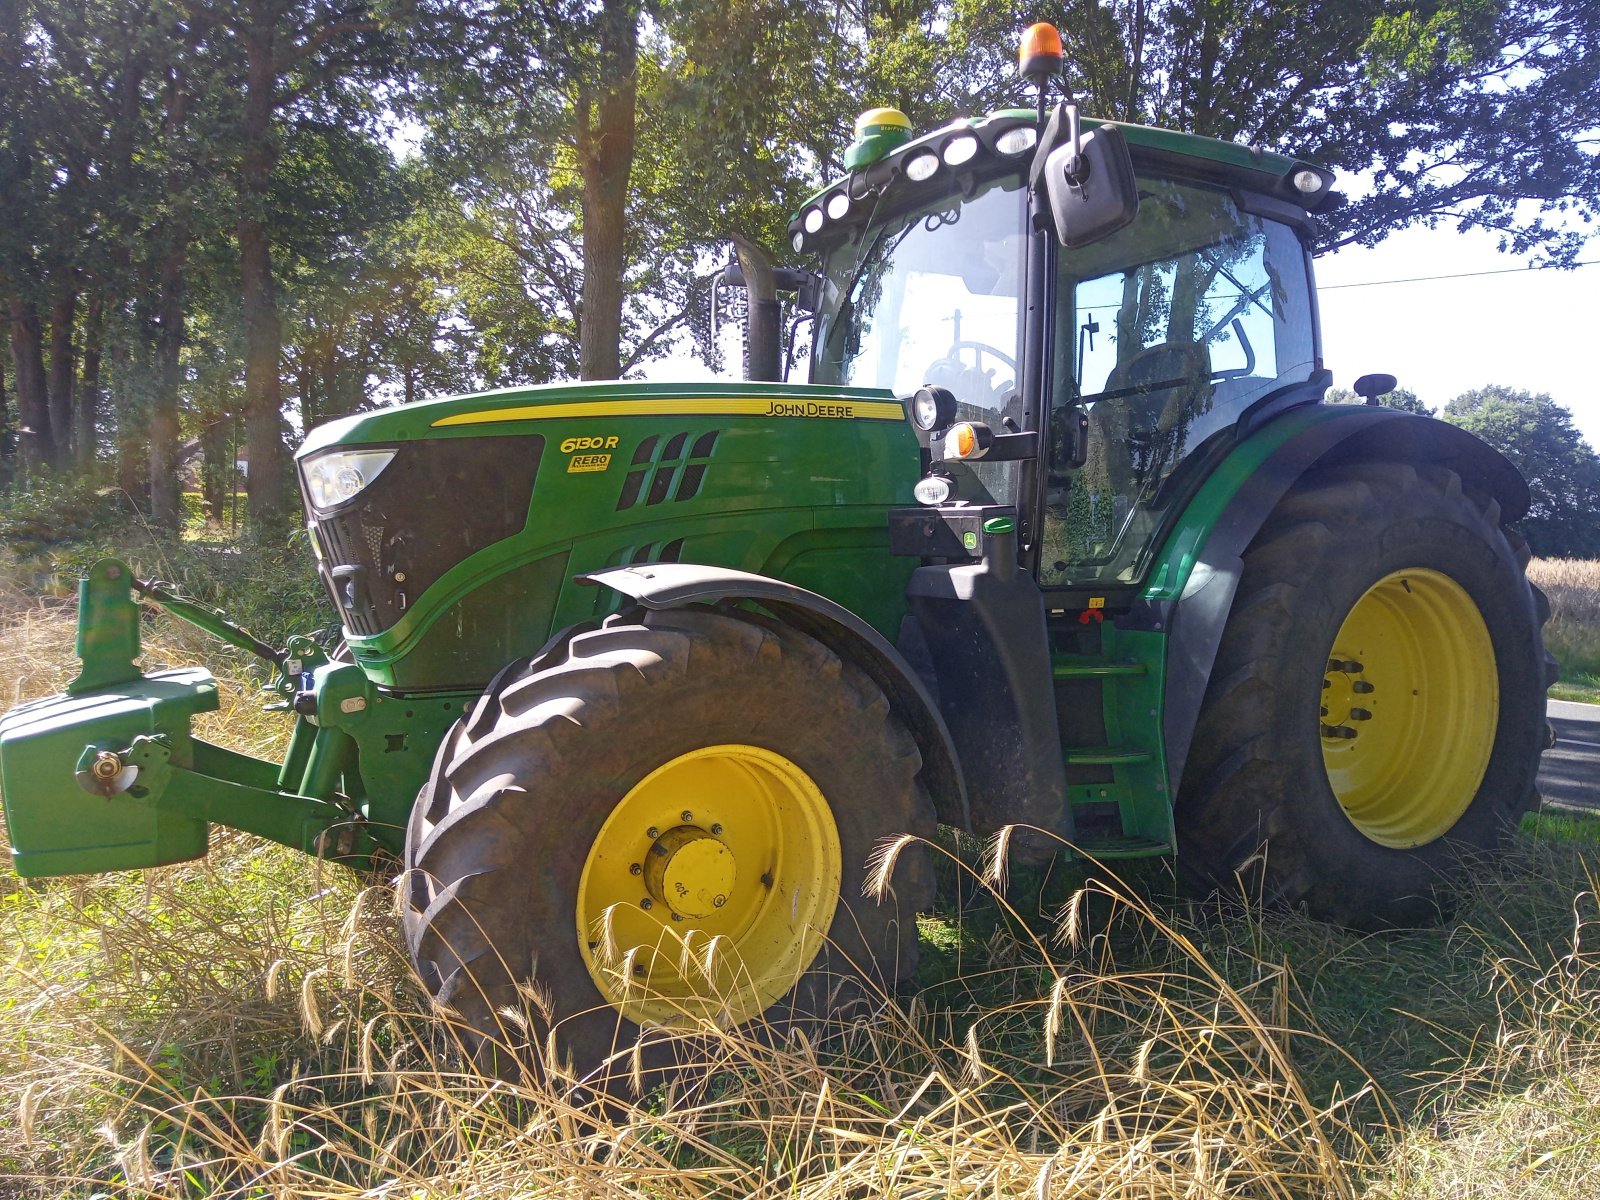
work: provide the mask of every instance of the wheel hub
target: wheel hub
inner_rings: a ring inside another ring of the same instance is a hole
[[[752,1018],[783,996],[818,955],[839,901],[841,867],[839,836],[828,802],[814,781],[796,763],[764,747],[722,743],[681,754],[651,771],[619,799],[588,850],[576,895],[577,932],[585,963],[602,997],[635,1023],[674,1026],[698,1019],[739,1022]]]
[[[643,878],[649,894],[659,903],[665,904],[675,916],[687,919],[705,918],[724,906],[734,889],[737,877],[736,863],[731,850],[723,841],[697,826],[681,825],[664,831],[652,844],[643,865]]]
[[[1321,709],[1321,733],[1324,740],[1336,742],[1358,738],[1362,724],[1374,718],[1376,685],[1365,677],[1365,668],[1362,662],[1352,659],[1330,658],[1323,684],[1323,695]]]
[[[1422,846],[1447,835],[1471,803],[1487,770],[1498,720],[1499,692],[1494,650],[1484,620],[1470,594],[1450,576],[1423,567],[1393,572],[1377,581],[1357,600],[1334,637],[1322,683],[1320,706],[1321,755],[1334,796],[1352,823],[1367,839],[1395,850]]]

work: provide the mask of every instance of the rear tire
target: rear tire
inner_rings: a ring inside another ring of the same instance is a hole
[[[886,901],[863,897],[870,855],[880,843],[903,833],[932,836],[934,810],[916,779],[921,762],[916,743],[867,676],[807,635],[759,617],[696,609],[656,613],[573,637],[562,661],[536,672],[510,667],[446,737],[406,832],[405,932],[415,967],[437,1001],[458,1013],[480,1064],[497,1071],[536,1063],[549,1046],[579,1074],[606,1085],[606,1060],[638,1040],[641,1028],[821,1015],[909,976],[917,961],[916,913],[932,905],[933,876],[921,844],[908,845],[897,859]]]
[[[1535,778],[1544,741],[1547,662],[1539,630],[1546,615],[1525,578],[1522,540],[1500,528],[1498,505],[1463,492],[1460,477],[1443,469],[1376,463],[1323,469],[1306,476],[1279,505],[1245,554],[1243,574],[1215,664],[1176,809],[1180,871],[1196,891],[1230,890],[1270,904],[1302,906],[1317,917],[1360,928],[1406,927],[1438,919],[1468,852],[1498,849],[1536,799]]]

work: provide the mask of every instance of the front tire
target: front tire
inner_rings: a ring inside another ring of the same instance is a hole
[[[890,987],[916,967],[916,913],[932,905],[932,872],[919,845],[897,857],[890,898],[882,904],[863,895],[869,858],[878,843],[901,834],[932,835],[933,808],[916,779],[922,761],[914,741],[871,680],[817,641],[775,621],[698,609],[646,614],[639,624],[615,624],[573,637],[562,661],[539,671],[510,668],[447,737],[407,829],[405,930],[414,965],[438,1001],[458,1012],[481,1062],[497,1069],[538,1058],[553,1030],[555,1051],[584,1076],[639,1038],[640,1030],[824,1013],[867,991]]]
[[[1322,469],[1306,476],[1279,505],[1245,554],[1243,574],[1212,674],[1176,809],[1180,870],[1196,891],[1239,890],[1269,903],[1304,907],[1317,917],[1360,928],[1410,926],[1437,919],[1467,852],[1497,849],[1536,799],[1535,776],[1544,743],[1546,664],[1540,633],[1542,614],[1524,574],[1525,546],[1500,526],[1498,505],[1463,492],[1460,478],[1448,470],[1379,463]]]

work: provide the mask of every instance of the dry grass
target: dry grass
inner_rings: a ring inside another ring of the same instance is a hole
[[[1600,701],[1600,560],[1533,559],[1528,568],[1529,578],[1546,593],[1551,603],[1552,616],[1545,628],[1545,643],[1562,668],[1562,682],[1552,694],[1562,698]]]
[[[696,1065],[675,1088],[598,1103],[562,1083],[512,1085],[466,1072],[403,965],[387,888],[240,835],[219,835],[208,862],[27,888],[0,874],[0,1194],[53,1196],[710,1197],[1208,1197],[1582,1195],[1595,1181],[1600,1000],[1587,934],[1596,848],[1590,827],[1569,821],[1570,838],[1529,838],[1512,861],[1484,871],[1451,928],[1386,938],[1356,937],[1290,917],[1155,901],[1116,881],[1089,882],[1038,916],[1031,892],[1011,902],[953,860],[944,871],[983,900],[964,917],[929,921],[931,971],[917,997],[882,1002],[870,1018],[794,1033],[699,1030]],[[71,609],[0,588],[0,699],[54,690],[71,677]],[[228,685],[208,735],[237,748],[273,754],[281,723],[261,715],[237,659],[211,660]],[[193,662],[202,647],[164,621],[149,628],[150,658]]]

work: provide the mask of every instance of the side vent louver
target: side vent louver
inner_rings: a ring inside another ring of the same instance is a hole
[[[693,499],[701,490],[707,466],[721,431],[713,430],[702,434],[689,446],[689,433],[673,434],[663,443],[660,435],[652,435],[642,440],[635,449],[616,507],[619,512],[642,502],[647,505],[657,505],[667,500],[682,501]]]
[[[639,565],[649,563],[680,563],[684,542],[684,538],[677,538],[665,543],[649,543],[636,546],[625,546],[607,555],[606,567]],[[608,589],[598,589],[599,593],[596,602],[596,616],[605,616],[619,611],[623,600],[621,595]]]

